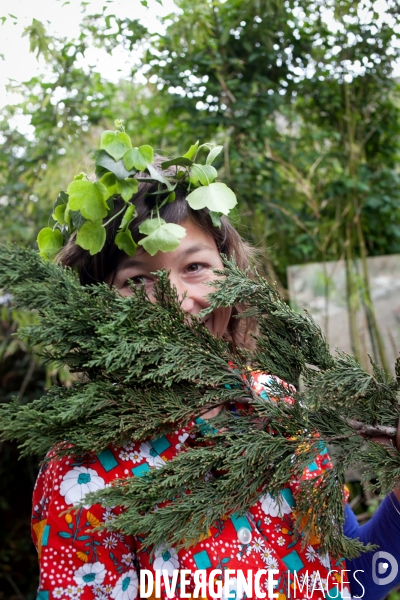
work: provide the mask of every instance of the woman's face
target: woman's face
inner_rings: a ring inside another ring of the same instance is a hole
[[[168,272],[171,283],[176,289],[180,299],[186,293],[181,305],[182,309],[189,314],[196,315],[203,309],[208,307],[206,296],[214,289],[204,283],[217,278],[211,269],[219,269],[223,266],[219,252],[212,236],[190,221],[186,221],[181,224],[186,230],[186,235],[182,240],[178,248],[174,251],[165,253],[159,252],[153,257],[140,248],[134,257],[126,257],[120,264],[115,275],[113,284],[124,297],[131,294],[128,280],[139,286],[144,284],[149,298],[153,301],[152,290],[156,277],[153,273],[164,268]],[[219,308],[203,319],[206,326],[214,336],[221,337],[225,333],[231,314],[231,308]]]

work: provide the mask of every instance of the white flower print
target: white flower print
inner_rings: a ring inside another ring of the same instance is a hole
[[[108,583],[103,586],[104,590],[105,593],[107,594],[111,594],[113,588],[112,584]]]
[[[283,546],[285,544],[285,540],[283,536],[279,536],[277,540],[277,542],[279,546]]]
[[[93,593],[96,595],[100,595],[100,594],[104,593],[104,589],[102,585],[98,583],[93,586]]]
[[[124,461],[128,461],[130,457],[129,456],[129,451],[122,449],[119,453],[119,458]]]
[[[139,451],[137,450],[133,450],[129,452],[129,457],[131,461],[135,464],[141,461],[141,456]]]
[[[73,598],[75,594],[76,587],[72,585],[68,585],[65,589],[64,592],[68,597]]]
[[[179,569],[179,565],[180,565],[176,550],[173,548],[168,548],[165,546],[160,546],[155,549],[155,559],[153,565],[153,569],[162,572],[163,570],[167,570],[169,576],[173,576],[173,572],[175,569]]]
[[[261,551],[261,559],[266,563],[273,558],[273,552],[270,548],[266,548]]]
[[[128,451],[129,451],[133,450],[135,443],[131,441],[132,442],[129,442],[123,445],[123,448]]]
[[[82,501],[87,493],[96,491],[105,487],[105,482],[103,478],[99,476],[97,472],[93,469],[81,466],[79,467],[75,467],[65,474],[60,486],[60,494],[65,497],[65,503],[75,505]],[[84,507],[89,508],[90,504]]]
[[[307,548],[306,553],[306,557],[310,562],[314,562],[315,561],[317,557],[317,553],[315,549],[314,549],[312,545],[309,545]]]
[[[74,574],[74,578],[78,585],[86,586],[84,585],[94,586],[97,584],[101,584],[105,578],[106,572],[105,568],[103,564],[99,562],[97,562],[90,564],[88,563],[77,569]]]
[[[257,553],[259,553],[263,551],[265,547],[265,543],[263,539],[260,536],[259,538],[255,538],[253,542],[252,549]]]
[[[265,561],[267,569],[268,570],[279,570],[279,567],[277,559],[273,557],[270,557]]]
[[[70,600],[75,600],[79,599],[80,595],[78,588],[77,586],[70,586],[66,589],[68,589],[68,596],[72,599]],[[80,588],[79,588],[80,591],[82,589]]]
[[[329,571],[331,568],[330,558],[328,553],[323,553],[325,554],[319,553],[317,553],[317,556],[322,565]]]
[[[292,512],[290,506],[280,493],[277,498],[273,498],[269,493],[260,497],[261,507],[264,513],[273,517],[281,517],[286,514],[290,514]]]
[[[56,588],[55,588],[53,592],[54,598],[61,598],[64,594],[64,589],[60,587]]]
[[[118,580],[110,596],[115,600],[132,600],[136,597],[138,589],[138,578],[137,574],[135,570],[131,569],[126,573],[123,574]]]
[[[149,443],[145,442],[140,444],[140,452],[141,458],[144,458],[149,465],[149,466],[158,468],[163,466],[165,464],[163,459],[154,450]]]
[[[301,574],[300,578],[300,582],[301,586],[306,586],[306,589],[309,584],[309,578],[307,574]]]
[[[76,587],[76,591],[79,597],[83,592],[84,590],[83,591],[83,586],[81,585],[77,585]]]
[[[229,585],[223,585],[221,600],[241,600],[243,597],[243,592],[239,596],[238,591],[238,586],[236,577],[233,577],[229,579]]]
[[[267,525],[271,524],[271,520],[270,517],[266,516],[264,519],[264,523]]]
[[[112,509],[110,508],[106,508],[103,517],[103,521],[106,523],[111,523],[115,520],[116,516],[112,511]]]
[[[103,544],[105,548],[109,549],[113,549],[117,546],[118,542],[117,538],[113,535],[111,534],[103,540]]]
[[[323,591],[324,586],[323,581],[321,578],[319,571],[313,571],[313,572],[310,576],[310,582],[311,591],[313,592],[318,590]]]
[[[135,555],[131,553],[127,553],[122,555],[121,562],[127,566],[133,566]]]

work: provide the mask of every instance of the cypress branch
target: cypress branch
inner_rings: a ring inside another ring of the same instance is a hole
[[[353,357],[341,352],[332,357],[322,332],[308,314],[293,313],[264,278],[240,271],[232,261],[224,260],[223,278],[214,281],[215,290],[210,296],[210,306],[200,317],[218,307],[243,303],[248,307],[238,318],[256,316],[259,328],[254,350],[233,350],[225,340],[214,338],[198,318],[192,317],[189,324],[165,272],[160,272],[156,288],[157,302],[151,304],[143,289],[133,288],[131,297],[121,297],[104,284],[82,287],[73,272],[44,261],[32,251],[11,246],[0,248],[0,287],[13,295],[16,306],[37,312],[37,323],[18,332],[35,346],[43,360],[65,364],[78,378],[71,387],[53,386],[45,397],[21,407],[16,401],[0,407],[0,430],[2,439],[16,439],[22,452],[44,454],[52,447],[59,454],[100,452],[112,444],[120,445],[129,440],[146,441],[188,425],[212,407],[221,405],[225,408],[202,429],[207,445],[188,447],[160,469],[152,470],[146,477],[124,480],[85,499],[127,508],[109,527],[137,535],[146,531],[149,545],[165,543],[189,545],[219,519],[234,512],[244,512],[264,493],[276,494],[294,478],[300,481],[296,498],[296,527],[305,544],[313,529],[322,541],[322,547],[335,555],[354,556],[367,549],[343,535],[343,485],[345,470],[351,465],[362,465],[367,480],[373,474],[382,493],[388,492],[400,475],[400,453],[393,447],[384,448],[359,436],[383,434],[394,436],[400,411],[398,395],[400,366],[396,362],[396,380],[372,362],[373,374],[365,372]],[[296,386],[301,375],[305,391],[296,392],[277,380],[271,380],[268,390],[269,400],[258,397],[249,386],[248,367],[273,374]],[[331,443],[336,465],[316,481],[302,481],[303,469],[314,460],[326,443]],[[235,417],[229,409],[232,403],[239,407]],[[293,404],[284,400],[289,394],[297,399]]]

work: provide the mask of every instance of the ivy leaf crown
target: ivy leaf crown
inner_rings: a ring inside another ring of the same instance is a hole
[[[47,259],[53,259],[72,234],[76,235],[74,242],[94,255],[101,251],[106,241],[106,226],[119,216],[121,221],[114,240],[117,247],[132,257],[140,244],[152,257],[159,251],[166,252],[175,250],[187,232],[181,225],[165,222],[160,215],[161,207],[175,200],[175,190],[178,186],[187,189],[186,201],[193,210],[208,209],[214,226],[221,227],[220,217],[229,213],[238,204],[234,192],[222,182],[216,181],[218,174],[212,163],[224,147],[207,142],[200,145],[198,140],[185,154],[160,163],[162,170],[176,168],[172,175],[163,174],[154,164],[154,149],[149,145],[133,146],[121,120],[115,120],[116,131],[105,130],[101,135],[100,148],[94,151],[96,180],[94,181],[84,173],[77,175],[65,191],[61,191],[55,201],[51,217],[55,224],[41,229],[37,238],[40,254]],[[137,215],[134,199],[140,182],[157,182],[156,204],[148,219],[141,223],[138,231],[145,236],[136,244],[128,227]],[[205,163],[201,164],[197,161],[198,153],[203,148],[209,151]],[[123,208],[114,214],[114,200],[117,196],[124,201]]]

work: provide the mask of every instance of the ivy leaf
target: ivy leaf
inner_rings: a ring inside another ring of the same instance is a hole
[[[130,230],[125,230],[127,231],[122,231],[118,232],[115,238],[115,243],[119,249],[125,252],[129,256],[134,256],[136,252],[138,246],[133,239]]]
[[[138,181],[133,178],[127,178],[123,180],[117,180],[116,185],[117,192],[121,195],[123,199],[127,202],[131,199],[133,195],[137,193],[138,189]]]
[[[37,237],[37,241],[41,257],[51,260],[59,251],[62,247],[63,243],[63,237],[61,232],[58,228],[54,230],[49,227],[46,227],[40,231]]]
[[[101,220],[95,222],[89,221],[85,222],[78,231],[76,239],[76,243],[84,249],[89,250],[91,255],[97,254],[103,247],[106,240],[106,231]]]
[[[153,162],[154,158],[154,152],[152,147],[148,145],[144,145],[132,148],[123,154],[123,159],[125,167],[129,170],[135,167],[139,171],[144,172],[148,165],[148,164]]]
[[[68,223],[66,219],[65,218],[65,211],[68,205],[64,204],[58,204],[60,205],[56,206],[52,215],[53,219],[57,221],[62,225],[67,225]]]
[[[147,166],[147,171],[149,172],[150,176],[152,179],[164,184],[167,188],[167,189],[172,191],[173,187],[168,179],[161,174],[153,165],[149,164]]]
[[[99,151],[98,150],[94,152],[95,157],[95,161],[96,167],[95,173],[99,178],[108,172],[114,173],[115,176],[119,179],[123,179],[135,174],[138,171],[135,169],[127,171],[122,160],[116,161],[103,150]]]
[[[132,148],[131,138],[125,133],[118,131],[104,131],[101,136],[100,149],[103,149],[116,161],[120,160],[124,155],[129,148]]]
[[[171,166],[191,166],[193,165],[193,161],[186,157],[182,156],[169,160],[162,163],[161,162],[161,167],[162,169],[166,169]]]
[[[199,210],[203,208],[207,208],[213,212],[218,212],[227,215],[232,208],[238,203],[234,192],[223,183],[219,182],[215,182],[207,186],[203,186],[196,189],[187,196],[187,200],[190,207],[195,210]]]
[[[100,182],[101,183],[107,188],[109,196],[111,196],[117,193],[117,188],[116,184],[117,180],[115,174],[111,172],[107,172],[101,177]]]
[[[119,229],[122,230],[129,226],[130,222],[137,216],[136,208],[134,204],[130,204],[125,212],[123,217],[121,221]]]
[[[217,212],[211,211],[210,210],[210,215],[212,222],[213,226],[218,228],[221,229],[221,220],[220,218],[221,214]]]
[[[73,210],[69,210],[67,206],[67,211],[73,225],[76,229],[80,229],[82,225],[86,222],[86,219],[84,218],[79,210],[75,211]]]
[[[107,188],[102,183],[98,182],[93,183],[87,180],[78,180],[71,183],[68,187],[67,191],[69,195],[68,205],[71,210],[79,210],[84,218],[93,221],[97,221],[105,217],[108,213],[108,207],[106,201],[109,196]]]
[[[210,151],[207,157],[206,161],[206,165],[211,165],[212,163],[215,159],[220,153],[223,149],[223,147],[222,145],[218,145],[213,148]]]
[[[188,151],[182,156],[185,158],[192,159],[195,155],[198,149],[199,145],[199,139],[193,146],[192,144]]]
[[[162,219],[147,219],[139,226],[139,232],[148,236],[138,242],[151,256],[154,256],[158,251],[167,252],[175,250],[179,245],[181,240],[186,234],[186,230],[179,225],[172,223],[167,223]]]
[[[170,203],[174,202],[176,198],[176,194],[175,192],[171,192],[167,197],[166,199],[166,203]]]
[[[230,222],[236,227],[240,224],[241,220],[238,210],[236,205],[229,213],[228,217]]]
[[[190,171],[190,181],[194,184],[199,183],[204,186],[207,186],[215,180],[217,176],[217,172],[215,168],[210,165],[205,165],[193,164],[193,165]]]
[[[68,199],[69,197],[67,193],[63,191],[61,191],[58,195],[55,201],[53,209],[54,211],[56,207],[63,204],[67,204],[68,203]]]

